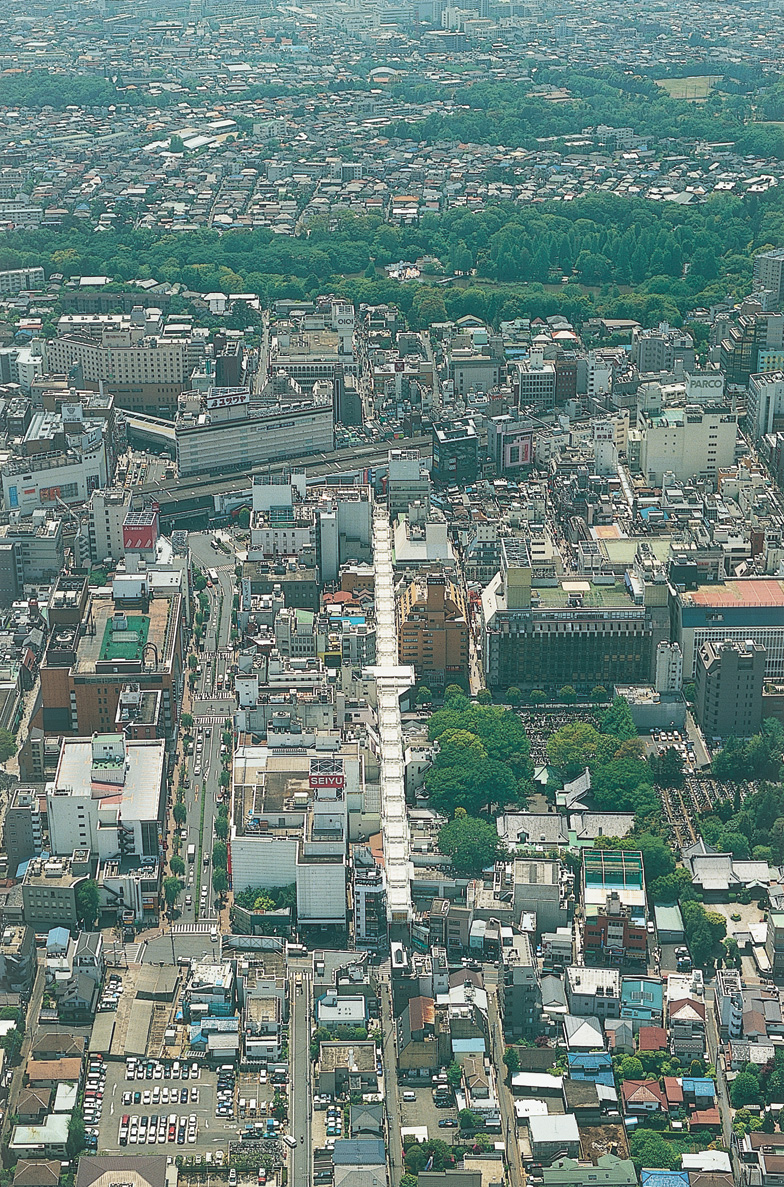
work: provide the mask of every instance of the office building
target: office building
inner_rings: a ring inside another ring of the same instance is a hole
[[[354,932],[355,942],[361,946],[370,946],[383,945],[387,938],[387,913],[386,882],[383,868],[375,864],[360,864],[355,856],[353,876]]]
[[[173,574],[166,572],[158,582],[155,569],[148,568],[142,573],[117,575],[113,582],[113,597],[101,597],[90,591],[85,580],[64,574],[52,593],[57,612],[50,612],[50,634],[41,670],[41,705],[33,723],[48,733],[86,735],[114,730],[120,692],[129,681],[161,693],[164,732],[168,738],[175,731],[183,678],[182,639],[183,599]]]
[[[476,480],[479,472],[478,437],[474,421],[469,418],[441,422],[433,426],[433,450],[432,473],[433,480],[448,485],[470,483]]]
[[[770,372],[751,375],[749,379],[749,391],[747,407],[747,425],[755,441],[760,441],[765,434],[781,432],[784,428],[784,370],[775,370]]]
[[[695,352],[693,339],[689,333],[673,329],[664,322],[656,329],[643,329],[638,327],[632,331],[631,361],[641,373],[672,372],[678,363],[686,371],[692,370],[695,364]]]
[[[123,524],[130,508],[131,494],[122,488],[110,489],[93,490],[90,497],[89,510],[89,537],[92,560],[99,564],[105,561],[117,562],[124,557],[123,532]]]
[[[417,503],[429,509],[430,487],[430,477],[426,466],[422,460],[418,449],[411,450],[390,450],[388,456],[387,505],[391,519],[401,514],[408,514],[410,505]]]
[[[774,298],[778,303],[784,294],[784,249],[776,248],[768,251],[755,254],[753,258],[753,285],[757,288],[770,290],[774,294]]]
[[[400,664],[414,667],[417,680],[434,689],[442,689],[452,682],[467,686],[469,657],[469,633],[467,613],[462,591],[456,583],[441,575],[432,575],[413,581],[401,591],[398,603],[398,627]]]
[[[47,932],[56,927],[74,932],[77,926],[76,889],[80,882],[90,877],[92,870],[90,850],[75,850],[70,857],[35,857],[28,863],[22,884],[23,920],[36,932]]]
[[[657,615],[666,600],[666,586],[638,584],[638,588],[630,589],[626,583],[594,584],[586,580],[566,581],[531,588],[532,564],[525,541],[502,540],[501,570],[481,593],[484,624],[484,668],[489,687],[503,691],[510,687],[558,689],[566,683],[588,691],[596,684],[645,683],[651,678],[653,644],[658,627]]]
[[[488,443],[488,456],[495,465],[496,474],[500,476],[516,476],[529,469],[533,463],[533,428],[531,422],[516,415],[504,415],[490,418],[487,423]]]
[[[0,526],[0,542],[13,546],[18,586],[20,590],[25,584],[47,583],[55,581],[64,567],[65,555],[64,518],[40,508],[34,511],[29,519],[21,519],[18,513],[11,513],[8,525]]]
[[[711,409],[695,405],[683,407],[666,406],[657,411],[638,410],[637,427],[642,433],[640,451],[640,470],[651,485],[661,486],[666,474],[672,474],[679,483],[698,478],[716,480],[719,470],[734,465],[737,434],[737,414],[727,408]]]
[[[3,838],[3,845],[6,855],[8,876],[14,878],[20,864],[42,854],[43,832],[38,793],[33,788],[16,788],[5,815]]]
[[[673,634],[683,653],[683,680],[695,680],[699,650],[706,641],[717,643],[727,640],[744,643],[749,639],[764,648],[766,679],[776,683],[784,681],[784,579],[753,577],[706,584],[694,583],[687,588],[672,588],[670,594]]]
[[[545,361],[541,350],[533,349],[529,358],[515,363],[512,369],[512,389],[517,409],[532,409],[538,412],[542,412],[554,407],[556,402],[557,373],[555,361]],[[575,366],[574,384],[576,392],[576,368]]]
[[[707,640],[699,648],[696,667],[696,711],[697,719],[706,737],[748,737],[757,732],[762,722],[763,695],[766,661],[766,648],[752,639],[739,641],[729,639],[722,641]]]
[[[767,365],[761,366],[769,355],[784,350],[784,313],[763,312],[758,308],[741,313],[735,325],[730,326],[720,345],[720,369],[725,374],[727,383],[746,387],[751,376],[760,371],[769,369]]]
[[[620,975],[617,969],[607,969],[572,965],[565,970],[565,987],[570,1013],[580,1017],[593,1016],[601,1019],[620,1017],[621,998],[620,985]]]

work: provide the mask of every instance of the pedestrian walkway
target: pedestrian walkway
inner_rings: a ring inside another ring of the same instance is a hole
[[[210,922],[184,923],[174,924],[170,930],[175,934],[209,934],[212,928],[216,926],[216,921]]]
[[[226,715],[202,715],[194,717],[194,722],[196,726],[215,725],[222,724],[226,719]]]

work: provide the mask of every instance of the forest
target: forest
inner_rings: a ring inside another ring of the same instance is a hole
[[[43,263],[48,275],[108,274],[119,283],[148,276],[196,291],[257,292],[264,303],[285,297],[302,298],[331,290],[357,302],[399,304],[414,328],[470,313],[494,322],[502,318],[560,313],[579,324],[591,316],[634,317],[649,324],[665,319],[680,323],[692,309],[746,293],[750,289],[752,251],[784,243],[784,196],[775,190],[769,194],[745,198],[719,194],[700,206],[685,208],[610,195],[591,196],[570,204],[523,206],[501,201],[476,213],[461,207],[425,217],[414,227],[394,227],[376,216],[342,215],[312,222],[307,237],[283,237],[266,230],[220,232],[205,229],[182,235],[134,228],[129,217],[115,229],[98,234],[76,220],[58,230],[14,231],[0,241],[0,269]],[[383,265],[427,254],[440,258],[448,269],[475,273],[450,284],[401,284],[383,275]]]

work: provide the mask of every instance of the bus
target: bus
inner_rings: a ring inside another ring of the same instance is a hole
[[[187,851],[187,859],[189,863],[193,863],[195,861],[195,857],[196,849],[195,844],[189,844]]]
[[[208,576],[209,580],[213,583],[213,586],[217,585],[218,581],[218,575],[216,569],[208,569]]]

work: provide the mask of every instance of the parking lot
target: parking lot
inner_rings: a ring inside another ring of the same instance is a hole
[[[153,1073],[148,1079],[146,1068],[142,1065],[142,1078],[131,1078],[125,1062],[107,1062],[102,1114],[98,1122],[98,1149],[102,1152],[129,1152],[143,1144],[149,1152],[172,1154],[177,1153],[188,1154],[226,1148],[228,1140],[237,1138],[236,1106],[230,1116],[216,1116],[217,1092],[217,1073],[198,1064],[194,1072],[192,1060],[187,1065],[187,1079],[183,1079],[182,1069],[151,1061]],[[125,1115],[129,1118],[127,1144],[120,1146],[121,1121]],[[151,1117],[155,1117],[156,1137],[153,1143],[151,1136]],[[171,1117],[176,1118],[172,1137]],[[131,1132],[135,1133],[137,1141],[131,1142]],[[144,1131],[144,1143],[139,1139]],[[179,1140],[184,1129],[183,1141]]]
[[[432,1095],[432,1087],[428,1081],[427,1086],[413,1089],[409,1086],[398,1088],[402,1128],[427,1126],[429,1136],[453,1144],[459,1131],[457,1127],[440,1127],[440,1121],[457,1121],[457,1110],[453,1103],[449,1108],[437,1108]],[[403,1100],[403,1094],[413,1092],[417,1095],[415,1101]]]

